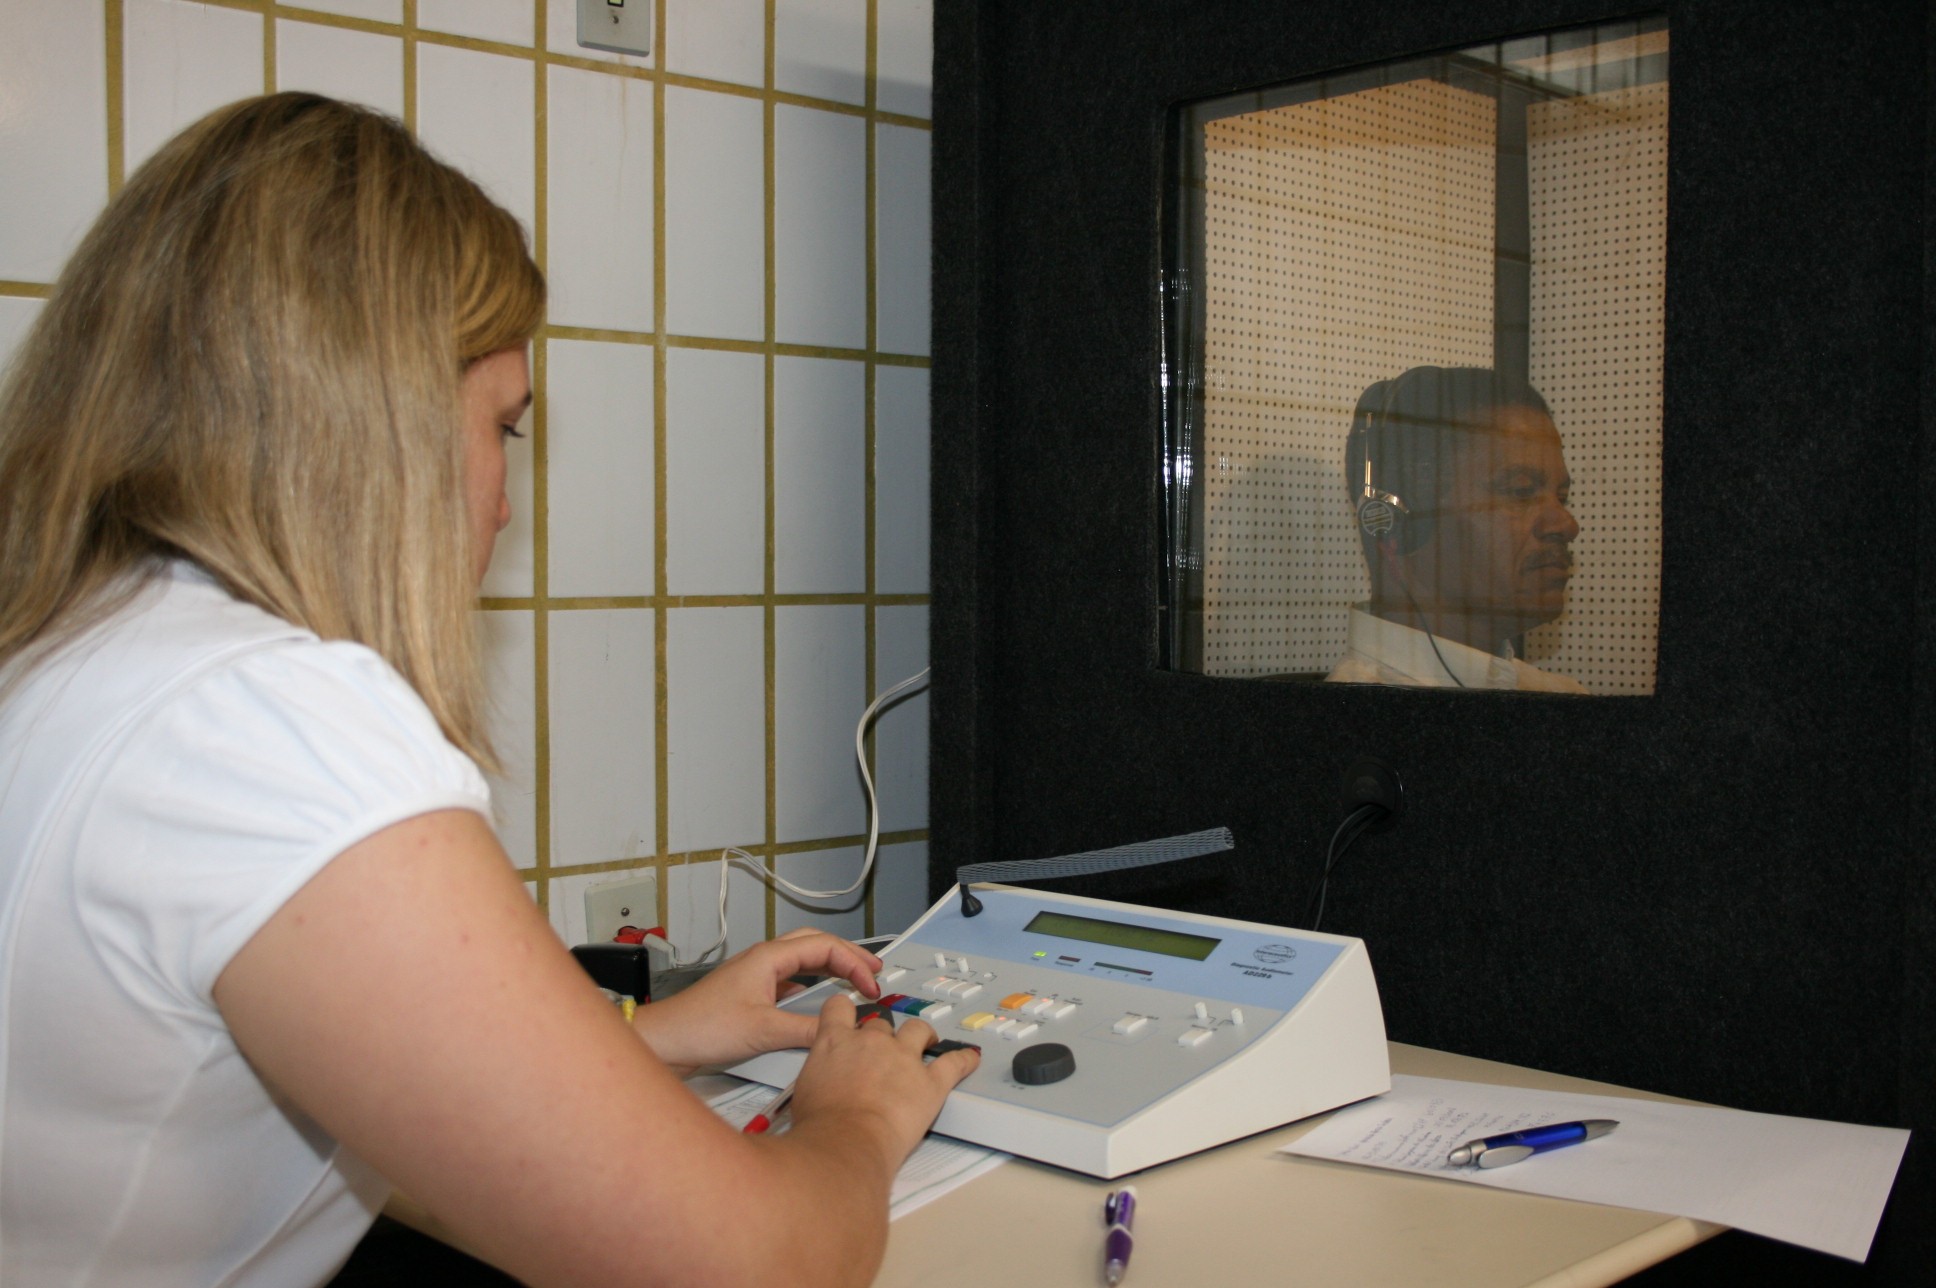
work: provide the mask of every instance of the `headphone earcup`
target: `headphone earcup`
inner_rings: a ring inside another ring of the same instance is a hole
[[[1361,532],[1376,540],[1393,539],[1402,552],[1409,552],[1408,541],[1410,530],[1405,512],[1381,497],[1366,497],[1360,501],[1358,508],[1358,520]]]

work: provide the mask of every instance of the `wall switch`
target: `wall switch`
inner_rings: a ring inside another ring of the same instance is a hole
[[[577,43],[584,47],[625,54],[649,56],[654,25],[652,0],[577,0]]]
[[[656,872],[626,873],[621,880],[587,888],[584,896],[588,943],[609,943],[622,926],[631,925],[646,929],[658,926]]]

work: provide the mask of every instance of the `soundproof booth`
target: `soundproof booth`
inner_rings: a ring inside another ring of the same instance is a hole
[[[1912,1130],[1871,1257],[1861,1266],[1733,1231],[1641,1274],[1636,1283],[1922,1283],[1936,1246],[1929,1130],[1936,1125],[1936,801],[1936,375],[1935,5],[1895,0],[1809,5],[1690,0],[1630,6],[1598,0],[1201,0],[1191,3],[991,0],[935,6],[931,897],[967,865],[1066,855],[1227,826],[1235,848],[1184,862],[1057,880],[1050,890],[1362,938],[1392,1040],[1742,1109]]]

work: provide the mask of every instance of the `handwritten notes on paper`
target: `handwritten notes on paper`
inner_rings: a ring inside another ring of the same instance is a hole
[[[1287,1153],[1438,1176],[1498,1188],[1679,1215],[1723,1224],[1859,1261],[1866,1258],[1908,1139],[1906,1131],[1614,1096],[1526,1089],[1394,1074],[1392,1092],[1343,1109],[1282,1149]],[[1593,1118],[1614,1118],[1622,1125],[1608,1136],[1489,1171],[1447,1162],[1449,1151],[1468,1141],[1528,1127]]]

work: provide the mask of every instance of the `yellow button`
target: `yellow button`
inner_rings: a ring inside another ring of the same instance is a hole
[[[977,1012],[964,1017],[960,1023],[960,1027],[965,1030],[976,1031],[995,1021],[997,1017],[991,1012]]]
[[[1005,997],[999,1004],[1002,1009],[1011,1010],[1019,1010],[1033,1000],[1033,995],[1023,992],[1018,992]]]

